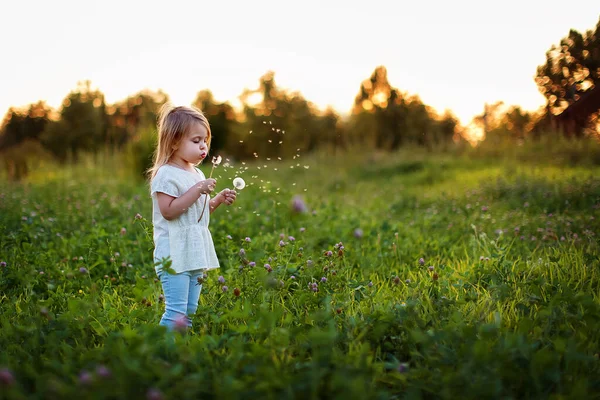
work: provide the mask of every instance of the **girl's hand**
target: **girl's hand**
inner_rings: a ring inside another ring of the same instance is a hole
[[[220,202],[227,205],[231,205],[236,199],[236,194],[237,194],[235,190],[225,189],[219,193],[215,196],[220,198]]]
[[[208,178],[210,179],[203,180],[199,182],[196,186],[199,190],[200,194],[208,194],[214,191],[214,189],[216,184],[216,180],[212,178]]]

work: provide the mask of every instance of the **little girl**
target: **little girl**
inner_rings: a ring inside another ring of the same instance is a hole
[[[209,195],[215,189],[216,179],[206,179],[203,173],[196,166],[206,158],[210,147],[211,137],[211,130],[207,119],[200,111],[192,107],[174,107],[165,103],[160,112],[158,127],[158,142],[153,166],[149,171],[151,182],[151,195],[153,204],[154,250],[154,258],[156,265],[156,272],[162,284],[165,298],[165,311],[159,324],[171,329],[191,326],[191,316],[196,313],[201,287],[197,279],[203,276],[204,271],[219,268],[219,264],[211,235],[208,228],[210,215],[220,204],[232,205],[236,198],[235,190],[225,189],[211,199]],[[167,260],[171,262],[170,269],[164,268]],[[205,205],[207,209],[202,215]]]

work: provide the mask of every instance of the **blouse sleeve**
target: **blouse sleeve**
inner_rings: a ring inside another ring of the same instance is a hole
[[[164,193],[170,196],[175,197],[179,197],[181,194],[178,186],[176,181],[173,177],[166,174],[164,170],[160,169],[152,180],[151,185],[151,196],[158,192]]]

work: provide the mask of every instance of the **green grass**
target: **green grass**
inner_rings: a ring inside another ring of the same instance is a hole
[[[233,176],[242,175],[248,184],[233,207],[218,209],[212,217],[211,229],[222,267],[206,277],[192,331],[171,337],[157,324],[164,309],[152,264],[151,207],[147,186],[132,179],[120,165],[119,157],[69,168],[39,167],[24,185],[0,184],[0,260],[7,264],[0,269],[0,398],[249,398],[405,398],[410,399],[555,398],[590,399],[600,393],[600,247],[600,169],[596,166],[558,166],[515,160],[501,161],[404,151],[387,157],[352,153],[222,167],[215,171],[219,188],[230,187]],[[290,203],[297,194],[307,203],[308,213],[294,213]],[[225,277],[226,293],[216,279]]]

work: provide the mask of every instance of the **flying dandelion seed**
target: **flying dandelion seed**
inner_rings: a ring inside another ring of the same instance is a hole
[[[271,143],[272,143],[272,140],[269,139],[268,142]]]
[[[243,143],[243,140],[238,141],[241,143]]]
[[[266,124],[266,121],[263,121],[263,124]]]
[[[281,157],[277,157],[279,161],[280,160],[281,162]]]
[[[279,140],[279,144],[282,144],[284,142],[280,141]]]
[[[309,165],[305,165],[304,167],[305,169],[309,169]]]
[[[250,129],[249,134],[252,134],[254,132],[251,130]]]

